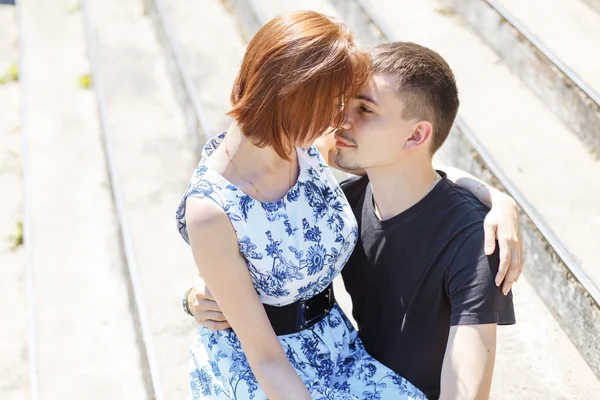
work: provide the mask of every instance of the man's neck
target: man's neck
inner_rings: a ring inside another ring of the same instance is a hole
[[[405,211],[417,203],[425,197],[431,189],[437,174],[429,160],[428,162],[416,163],[410,166],[406,165],[407,163],[379,168],[367,169],[367,174],[371,183],[375,206],[381,220],[387,220]]]

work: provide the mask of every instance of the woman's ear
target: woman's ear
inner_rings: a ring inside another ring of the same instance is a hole
[[[405,148],[409,150],[415,149],[427,143],[432,136],[432,132],[433,128],[430,122],[426,121],[419,121],[414,127],[412,135],[406,140]]]

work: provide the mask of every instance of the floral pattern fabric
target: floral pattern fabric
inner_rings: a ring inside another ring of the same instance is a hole
[[[324,290],[340,272],[347,261],[357,241],[358,227],[349,205],[338,183],[314,146],[307,149],[297,148],[299,171],[297,182],[280,201],[261,202],[250,197],[217,173],[207,168],[203,163],[221,143],[226,133],[222,134],[208,141],[204,148],[202,159],[194,172],[177,211],[177,221],[180,234],[189,244],[185,216],[185,201],[190,196],[211,199],[227,213],[238,238],[238,245],[261,301],[265,304],[281,306],[309,298]],[[425,399],[424,395],[407,381],[371,357],[366,351],[355,329],[337,305],[324,319],[310,328],[294,334],[278,337],[291,363],[315,399]],[[253,374],[235,332],[230,329],[215,332],[200,326],[190,356],[190,399],[267,399]]]

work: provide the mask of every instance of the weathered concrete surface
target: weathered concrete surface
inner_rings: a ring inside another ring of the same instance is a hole
[[[19,2],[22,12],[22,30],[19,34],[23,44],[22,85],[26,128],[23,133],[28,141],[29,176],[24,177],[28,187],[30,209],[26,210],[31,226],[25,245],[29,260],[33,263],[37,330],[39,395],[45,399],[147,399],[142,373],[141,358],[129,306],[130,302],[117,235],[118,230],[109,189],[94,94],[79,87],[80,77],[89,72],[81,17],[69,0],[23,1]]]
[[[600,93],[600,52],[592,49],[597,49],[600,43],[600,14],[590,11],[589,7],[580,1],[564,0],[554,0],[550,2],[542,0],[521,1],[517,0],[496,0],[496,2],[506,10],[549,49],[554,55],[593,89],[596,93]]]
[[[600,0],[583,0],[584,4],[585,3],[591,8],[597,12],[600,13]]]
[[[262,10],[257,1],[253,0],[223,0],[224,4],[232,11],[235,13],[236,19],[241,29],[242,35],[247,43],[263,25],[261,21],[265,20],[262,15]]]
[[[265,19],[261,22],[261,26],[276,16],[283,13],[298,10],[312,10],[334,17],[338,16],[335,9],[329,2],[317,0],[292,0],[281,2],[282,1],[260,0],[254,0],[260,13],[257,17]]]
[[[112,140],[112,151],[125,207],[125,215],[133,242],[134,259],[140,274],[144,300],[148,314],[156,356],[160,381],[165,398],[170,399],[185,398],[188,385],[188,358],[195,331],[194,321],[183,313],[180,302],[183,292],[193,284],[197,272],[190,250],[177,232],[175,221],[175,211],[198,158],[190,140],[182,114],[168,76],[164,55],[157,39],[151,19],[143,13],[142,3],[136,0],[87,0],[94,58],[99,89],[104,93],[108,132]],[[195,32],[194,40],[203,42]]]
[[[565,333],[536,293],[529,279],[521,278],[514,290],[515,302],[518,323],[514,326],[502,327],[498,329],[496,364],[491,396],[491,400],[518,399],[536,400],[559,399],[592,399],[596,398],[600,385],[585,361],[581,358]]]
[[[368,19],[355,5],[354,1],[339,0],[335,1],[307,0],[291,0],[283,2],[268,0],[253,0],[259,7],[257,16],[264,19],[263,23],[279,14],[296,10],[313,10],[331,16],[340,20],[349,20],[360,21],[360,23],[353,24],[352,29],[355,35],[356,42],[361,46],[368,48],[375,46],[383,40],[383,35],[377,30],[368,25]],[[344,18],[342,18],[339,9],[340,7],[344,8]]]
[[[516,304],[519,323],[514,327],[502,327],[499,331],[499,353],[497,358],[492,397],[497,399],[514,398],[540,399],[555,398],[593,398],[600,385],[591,371],[532,288],[527,278],[522,278],[520,285],[515,290]],[[378,10],[387,17],[383,19],[388,28],[402,28],[409,32],[419,32],[422,37],[432,30],[437,36],[437,29],[432,29],[433,22],[424,23],[418,19],[420,13],[431,12],[430,3],[423,6],[408,1],[403,8],[396,3],[389,2],[386,11]],[[266,19],[295,8],[311,9],[331,15],[338,15],[327,3],[303,1],[299,4],[272,2],[265,0],[257,0]],[[339,281],[336,290],[338,298],[342,297],[343,307],[348,314],[351,307],[348,297],[341,295]],[[411,10],[401,22],[395,22],[390,18],[401,9]],[[468,151],[460,155],[468,162],[473,162],[473,156]],[[462,58],[466,53],[482,51],[481,47],[473,49],[463,48]],[[369,28],[359,27],[356,32],[370,32]],[[371,2],[367,4],[377,9],[380,2]],[[455,166],[457,161],[448,156],[445,161],[452,161]],[[363,43],[371,43],[373,39],[363,38]],[[464,42],[457,41],[454,47],[460,45],[464,47]],[[565,286],[566,291],[572,290],[571,286]],[[404,19],[417,19],[411,23]],[[431,46],[439,51],[439,46]],[[364,16],[359,16],[361,20],[365,21]],[[464,59],[462,65],[470,60]],[[585,149],[579,148],[586,154]],[[443,32],[441,27],[439,34]]]
[[[2,320],[0,333],[0,398],[7,400],[19,400],[29,397],[29,388],[27,328],[26,278],[23,248],[18,245],[19,228],[17,224],[22,223],[22,186],[20,160],[21,152],[19,107],[20,95],[18,82],[9,82],[0,85],[0,194],[0,266],[2,270],[2,280],[0,286],[0,313]],[[16,7],[0,4],[0,76],[4,75],[12,66],[18,64],[18,33]]]
[[[570,77],[550,61],[551,57],[547,56],[530,42],[523,33],[518,30],[485,0],[444,0],[444,4],[456,11],[501,57],[503,61],[552,111],[588,148],[596,158],[600,157],[600,96],[591,89],[587,92],[581,88],[575,79]],[[593,47],[594,40],[590,37],[580,42],[570,44],[572,48],[589,45]],[[576,63],[585,66],[584,59]],[[554,30],[561,32],[563,28]]]
[[[184,2],[173,0],[147,0],[162,5],[176,40],[174,44],[179,47],[184,68],[189,75],[192,84],[188,89],[194,92],[203,113],[205,113],[207,124],[204,135],[210,137],[228,128],[231,120],[225,114],[230,108],[229,98],[234,79],[238,72],[245,49],[245,45],[242,35],[242,30],[237,21],[231,14],[229,4],[223,1],[215,0],[199,2]],[[208,38],[218,38],[218,40],[208,40]]]

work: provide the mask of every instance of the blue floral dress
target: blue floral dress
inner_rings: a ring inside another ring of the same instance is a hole
[[[223,208],[229,217],[238,237],[239,248],[260,298],[264,304],[283,306],[299,300],[307,299],[324,290],[341,271],[356,244],[358,232],[357,223],[342,190],[316,148],[298,149],[299,173],[297,182],[280,201],[265,203],[254,200],[224,178],[204,165],[204,161],[219,145],[226,134],[222,134],[208,141],[201,160],[193,175],[177,211],[177,220],[180,233],[189,244],[185,216],[185,203],[188,195],[210,199]],[[298,333],[278,337],[291,363],[306,385],[314,399],[425,399],[424,395],[410,383],[371,357],[366,351],[355,329],[337,305],[325,318],[313,326]],[[255,378],[236,335],[231,329],[216,332],[200,326],[190,357],[190,399],[267,399]]]

